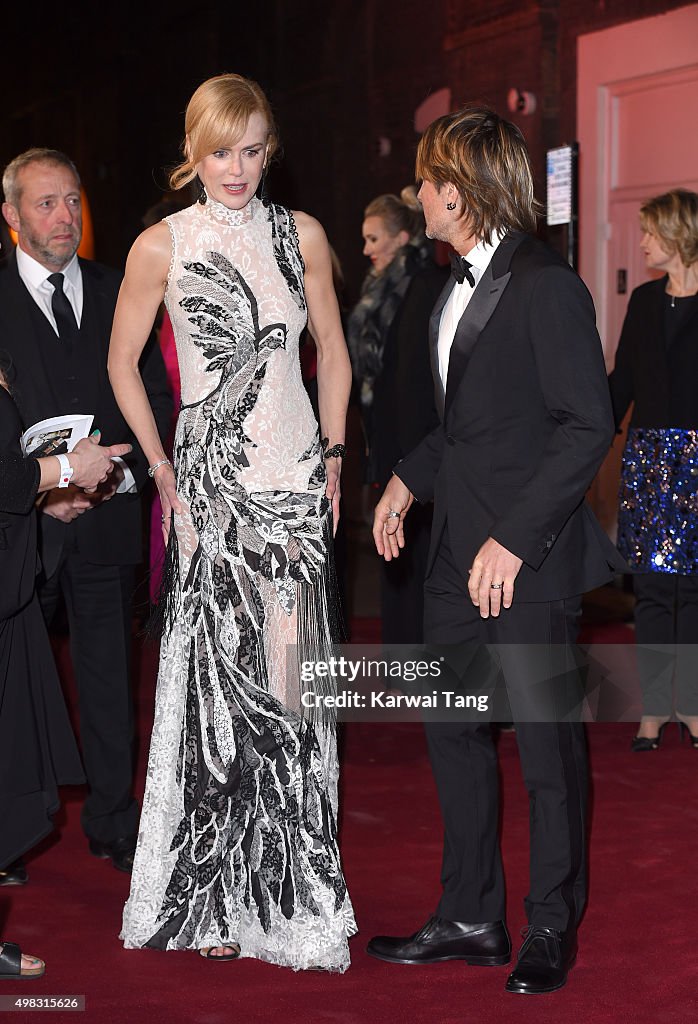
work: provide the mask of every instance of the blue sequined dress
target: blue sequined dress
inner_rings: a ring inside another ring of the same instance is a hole
[[[636,573],[657,573],[687,576],[698,575],[698,332],[698,297],[679,298],[667,294],[668,277],[641,284],[631,296],[616,357],[616,366],[609,380],[616,422],[619,426],[632,403],[633,411],[623,455],[619,498],[618,549]]]
[[[639,427],[630,426],[623,456],[619,499],[618,548],[630,566],[637,572],[656,572],[689,575],[698,574],[698,430]]]

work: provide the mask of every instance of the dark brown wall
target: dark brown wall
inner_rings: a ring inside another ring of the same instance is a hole
[[[53,145],[68,151],[80,166],[94,213],[98,259],[121,264],[147,207],[158,199],[164,179],[163,167],[176,161],[185,103],[195,86],[208,75],[234,70],[257,78],[269,92],[279,117],[285,157],[269,178],[272,196],[320,217],[346,268],[352,297],[364,271],[360,234],[363,207],[373,196],[411,182],[417,137],[413,127],[414,109],[433,91],[450,86],[454,103],[483,100],[505,115],[507,90],[514,86],[537,94],[538,110],[530,117],[510,115],[527,134],[542,198],[545,149],[575,138],[576,36],[684,5],[670,0],[430,0],[264,0],[249,7],[249,15],[224,3],[171,1],[155,13],[151,4],[129,2],[118,5],[70,4],[36,22],[16,13],[4,18],[6,49],[2,90],[3,130],[0,136],[0,162],[31,145]],[[390,155],[378,155],[378,138],[390,139]]]
[[[416,0],[366,0],[362,2],[340,1],[332,4],[308,2],[294,5],[295,15],[280,15],[274,57],[268,61],[263,73],[275,101],[285,145],[284,174],[272,183],[272,190],[284,200],[317,216],[323,222],[354,289],[366,270],[360,233],[363,210],[369,200],[381,193],[395,191],[414,181],[414,155],[418,137],[413,128],[413,111],[425,97],[445,84],[442,44],[445,23],[438,2],[427,17],[425,4]],[[388,157],[379,156],[378,139],[389,138],[392,149]],[[278,0],[278,11],[292,7]]]
[[[166,176],[162,168],[176,163],[183,130],[183,113],[188,97],[199,82],[219,70],[238,68],[242,63],[218,26],[222,4],[198,1],[194,15],[192,5],[173,0],[166,5],[129,2],[112,5],[74,2],[67,5],[33,6],[30,20],[16,10],[3,21],[6,60],[3,66],[0,159],[3,167],[14,155],[32,146],[49,146],[67,151],[79,168],[93,212],[97,259],[121,266],[135,235],[142,229],[141,216],[161,196]]]

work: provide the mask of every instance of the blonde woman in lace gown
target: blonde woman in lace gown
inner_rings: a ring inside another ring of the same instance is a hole
[[[336,523],[350,370],[332,283],[329,249],[322,227],[310,217],[258,199],[255,194],[278,141],[269,105],[257,84],[225,74],[200,85],[187,107],[185,161],[172,175],[179,188],[197,175],[204,186],[199,202],[145,231],[132,247],[115,317],[108,368],[117,399],[147,456],[161,497],[169,560],[167,607],[146,788],[130,896],[125,908],[122,935],[126,947],[197,950],[208,958],[253,957],[298,969],[345,970],[349,963],[348,938],[356,929],[337,849],[337,760],[334,727],[322,717],[308,717],[301,704],[296,659],[329,647],[334,637],[331,577],[332,522]],[[139,356],[163,296],[174,328],[183,386],[172,466],[167,462],[137,370]],[[321,435],[302,385],[297,342],[307,320],[317,343]]]

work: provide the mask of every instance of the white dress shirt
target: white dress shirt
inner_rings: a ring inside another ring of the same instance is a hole
[[[52,308],[53,285],[48,281],[48,277],[54,272],[46,268],[27,253],[18,245],[16,249],[17,268],[20,277],[33,299],[52,327],[58,337],[58,331]],[[83,288],[82,277],[77,254],[61,272],[64,276],[64,292],[71,305],[79,328],[81,323],[83,304]]]
[[[450,352],[459,322],[474,292],[475,288],[466,279],[461,283],[456,282],[443,309],[440,322],[437,348],[439,372],[444,390],[446,391]],[[481,241],[464,257],[471,266],[471,272],[474,278],[476,288],[482,275],[487,268],[504,234],[493,232],[491,245]]]
[[[59,342],[60,338],[52,307],[53,285],[48,281],[48,277],[55,272],[47,269],[17,245],[16,250],[17,269],[20,277],[32,298],[51,325]],[[83,286],[82,275],[77,254],[76,254],[61,272],[64,276],[64,293],[71,305],[79,328],[81,323],[83,308]],[[131,493],[137,490],[135,480],[129,466],[120,458],[116,457],[112,460],[121,466],[124,476],[115,493]]]

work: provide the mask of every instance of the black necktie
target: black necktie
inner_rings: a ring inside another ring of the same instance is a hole
[[[65,276],[61,273],[50,274],[47,279],[54,289],[51,301],[52,310],[54,315],[60,340],[72,346],[78,338],[79,329],[72,306],[65,294],[63,289]]]
[[[472,288],[475,288],[475,280],[471,270],[471,264],[463,257],[455,253],[451,253],[451,267],[452,273],[458,283],[462,283],[466,279]]]

